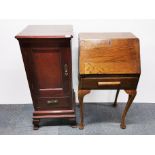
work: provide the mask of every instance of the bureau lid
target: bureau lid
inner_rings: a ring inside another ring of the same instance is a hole
[[[27,26],[23,31],[16,35],[17,40],[19,38],[72,38],[73,31],[73,27],[70,25],[29,25],[31,26]]]
[[[79,71],[81,75],[84,74],[140,74],[140,54],[139,39],[131,33],[80,33],[79,36],[79,57],[80,55],[79,62]]]

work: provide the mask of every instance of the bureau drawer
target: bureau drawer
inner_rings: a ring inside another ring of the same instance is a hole
[[[69,97],[59,97],[55,98],[51,97],[53,98],[49,97],[51,98],[40,98],[38,99],[37,110],[57,110],[66,109],[70,108],[72,104],[71,103],[71,98]]]
[[[124,89],[135,89],[137,87],[138,79],[140,78],[136,77],[106,77],[102,78],[82,78],[80,79],[80,83],[79,85],[80,89],[119,89],[117,88]]]

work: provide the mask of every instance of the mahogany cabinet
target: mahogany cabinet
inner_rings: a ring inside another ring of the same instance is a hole
[[[39,125],[40,119],[45,118],[63,118],[68,120],[72,125],[76,123],[75,114],[75,98],[74,91],[72,85],[72,59],[71,48],[72,30],[72,26],[68,25],[34,25],[26,27],[21,33],[15,36],[19,42],[28,81],[34,108],[33,117],[33,121],[34,129],[38,129]]]
[[[128,101],[122,114],[121,121],[121,128],[126,128],[126,123],[125,121],[126,115],[136,95],[136,90],[139,79],[141,73],[140,62],[140,50],[139,39],[131,33],[80,33],[79,36],[79,82],[78,95],[80,106],[80,118],[81,116],[80,125],[80,129],[84,128],[83,104],[83,100],[84,96],[91,92],[89,90],[106,89],[117,89],[114,105],[115,107],[117,104],[117,100],[120,89],[123,89],[128,95]]]

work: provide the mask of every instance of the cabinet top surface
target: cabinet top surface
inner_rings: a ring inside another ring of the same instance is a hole
[[[99,39],[103,40],[114,39],[128,39],[137,38],[136,36],[129,32],[109,32],[111,33],[105,32],[107,33],[80,33],[79,36],[80,40],[88,40]]]
[[[29,25],[31,26],[27,26],[23,31],[16,35],[16,38],[71,38],[72,36],[73,31],[73,27],[70,25]]]

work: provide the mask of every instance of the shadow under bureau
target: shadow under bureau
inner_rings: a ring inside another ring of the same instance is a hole
[[[32,25],[34,26],[29,26],[16,36],[19,42],[22,55],[26,72],[34,108],[33,117],[33,121],[34,129],[38,129],[39,125],[40,119],[45,118],[64,118],[69,120],[72,125],[76,124],[75,113],[75,96],[74,91],[72,87],[72,61],[71,48],[72,30],[72,26],[66,25],[47,25],[43,26],[39,25]]]

